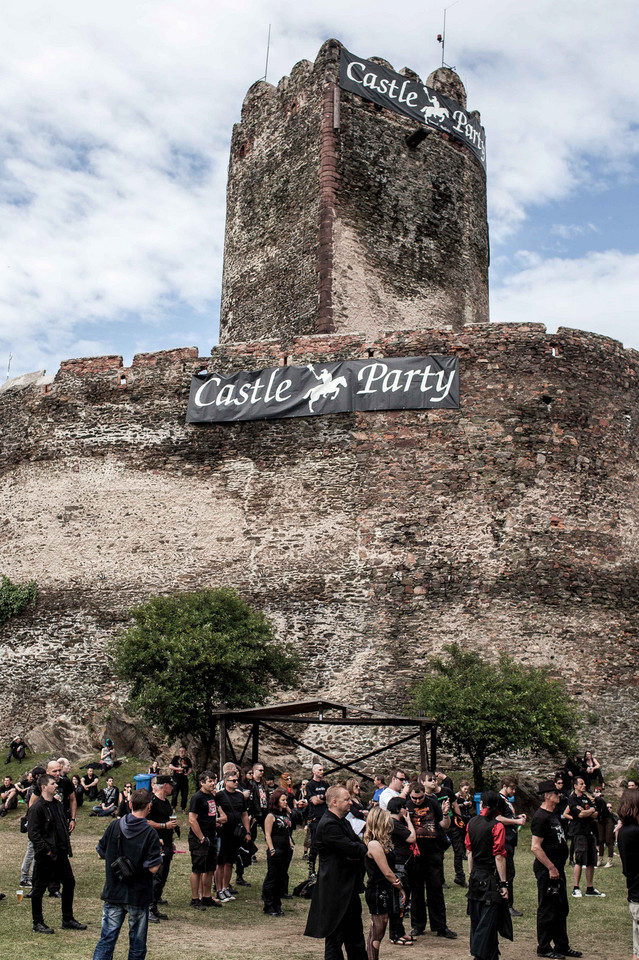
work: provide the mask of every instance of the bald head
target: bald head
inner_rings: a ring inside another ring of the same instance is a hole
[[[46,769],[46,773],[55,778],[57,782],[60,778],[61,772],[61,768],[60,763],[57,759],[52,759],[48,761]]]

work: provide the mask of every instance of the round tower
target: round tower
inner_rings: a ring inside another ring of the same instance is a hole
[[[335,39],[324,43],[314,64],[302,60],[276,87],[260,81],[249,90],[231,140],[220,335],[221,342],[269,338],[285,340],[304,334],[357,331],[373,338],[379,331],[463,325],[488,321],[488,237],[485,171],[480,156],[462,129],[480,138],[479,113],[466,111],[466,92],[458,75],[445,67],[434,71],[425,83],[407,67],[397,73],[381,58],[360,59],[350,72],[353,90],[344,86],[346,51]],[[397,95],[372,99],[378,86]],[[402,113],[407,100],[416,110]]]

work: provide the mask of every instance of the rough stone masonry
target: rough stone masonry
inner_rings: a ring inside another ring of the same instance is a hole
[[[53,698],[59,718],[76,727],[118,705],[125,693],[110,676],[104,642],[125,624],[129,607],[159,593],[230,584],[272,616],[280,636],[297,644],[306,667],[300,697],[314,694],[394,710],[402,706],[426,656],[454,639],[491,657],[504,649],[525,663],[550,666],[597,718],[591,741],[610,765],[625,766],[636,751],[638,586],[637,431],[639,354],[608,338],[563,328],[551,335],[542,326],[465,323],[448,323],[420,308],[418,324],[360,333],[340,329],[341,297],[333,298],[333,331],[321,333],[317,248],[311,254],[316,292],[301,303],[313,304],[313,319],[298,335],[293,300],[274,300],[271,313],[279,335],[269,338],[266,314],[256,314],[250,340],[240,342],[237,327],[204,359],[194,347],[136,356],[130,369],[117,356],[66,361],[53,378],[35,375],[10,381],[0,389],[1,571],[16,581],[35,578],[41,591],[38,606],[2,627],[1,731],[28,730],[50,717]],[[359,413],[246,423],[185,425],[190,375],[206,370],[224,374],[285,364],[437,354],[458,356],[461,382],[460,409]],[[373,111],[378,137],[406,139],[402,121]],[[348,164],[370,147],[353,137]],[[269,103],[293,82],[286,78],[275,93],[253,89]],[[371,266],[371,284],[382,286],[383,260]],[[410,292],[406,282],[397,294],[397,311]],[[333,270],[347,272],[335,245]],[[315,226],[320,205],[316,190],[314,214],[302,208]],[[377,746],[374,730],[360,744]],[[291,78],[314,71],[303,64]]]

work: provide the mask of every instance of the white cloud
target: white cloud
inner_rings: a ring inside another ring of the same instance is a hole
[[[553,224],[550,228],[550,233],[565,240],[569,240],[592,233],[598,232],[598,228],[593,223],[587,223],[583,224]]]
[[[627,255],[613,249],[602,253],[593,253],[580,259],[542,258],[528,253],[525,268],[511,274],[497,290],[493,290],[491,302],[491,321],[498,322],[544,323],[551,332],[562,326],[595,331],[621,341],[625,346],[639,349],[639,331],[637,301],[637,279],[639,275],[639,254]]]
[[[60,359],[86,342],[109,345],[124,341],[166,347],[178,303],[183,305],[189,330],[202,317],[197,343],[206,351],[212,342],[220,287],[228,140],[246,90],[263,72],[268,23],[273,24],[269,79],[276,83],[301,58],[313,59],[324,39],[335,35],[362,56],[383,55],[398,69],[407,64],[425,76],[439,63],[440,8],[430,14],[415,0],[407,0],[398,10],[376,0],[293,4],[286,0],[215,0],[116,0],[100,5],[60,0],[53,13],[45,0],[25,0],[4,10],[3,57],[0,69],[0,356],[13,350],[15,372],[44,367],[54,370]],[[634,44],[639,11],[631,0],[622,0],[604,11],[596,0],[559,4],[545,0],[516,5],[506,0],[466,1],[448,11],[447,60],[455,64],[468,87],[470,108],[479,108],[487,130],[491,237],[495,247],[548,203],[584,193],[584,224],[589,191],[635,177],[639,141],[634,93],[639,76]],[[184,342],[178,329],[173,342]]]

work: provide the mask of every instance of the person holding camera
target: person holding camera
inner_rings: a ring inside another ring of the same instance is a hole
[[[93,955],[93,960],[112,960],[116,943],[126,915],[129,919],[129,957],[145,957],[149,908],[153,900],[153,876],[160,868],[162,861],[162,853],[157,831],[153,829],[146,819],[151,808],[152,795],[146,788],[133,791],[131,799],[131,812],[120,819],[111,822],[99,842],[96,849],[100,858],[105,861],[106,880],[101,896],[104,901],[101,934]]]

